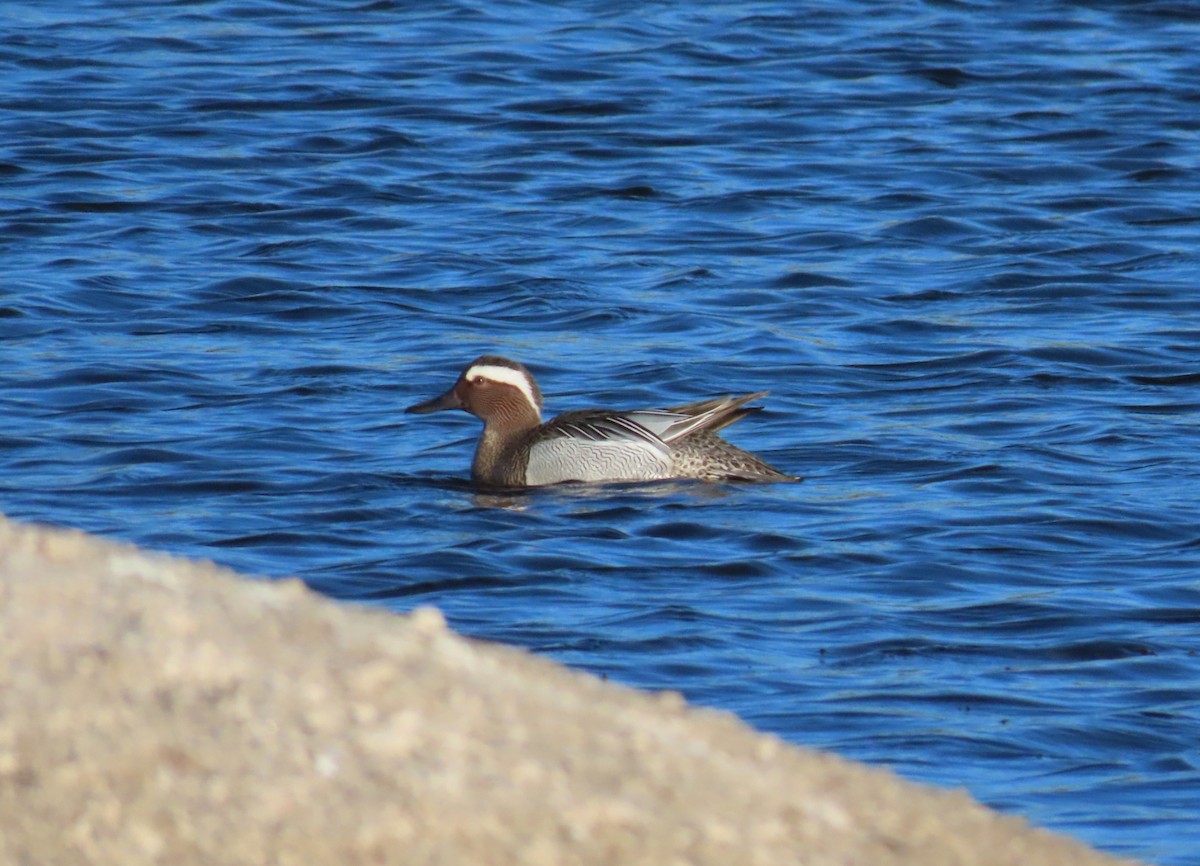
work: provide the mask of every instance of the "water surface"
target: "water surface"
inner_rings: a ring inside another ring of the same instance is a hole
[[[0,509],[12,517],[69,525],[269,576],[298,575],[329,596],[405,610],[433,603],[464,633],[514,644],[637,687],[676,690],[798,744],[828,748],[932,784],[964,787],[982,801],[1115,852],[1168,864],[1200,863],[1200,599],[1197,131],[1200,127],[1200,17],[1184,3],[811,2],[750,4],[457,2],[424,9],[391,2],[10,2],[0,23],[0,341]],[[446,388],[463,364],[484,351],[512,355],[537,371],[551,412],[594,405],[651,406],[769,387],[765,410],[727,432],[806,483],[769,486],[670,484],[481,495],[466,480],[477,425],[463,414],[413,418],[399,410]]]

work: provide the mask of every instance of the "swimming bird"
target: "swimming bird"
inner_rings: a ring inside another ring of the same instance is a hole
[[[422,414],[462,408],[485,422],[473,461],[472,477],[483,484],[508,487],[531,487],[570,481],[596,482],[641,481],[682,478],[711,480],[798,481],[797,477],[778,471],[756,456],[725,441],[716,432],[758,409],[744,405],[765,395],[765,391],[739,396],[725,396],[658,409],[617,410],[591,409],[567,412],[542,423],[543,396],[531,372],[517,361],[486,354],[470,362],[447,393],[407,408],[405,412]]]

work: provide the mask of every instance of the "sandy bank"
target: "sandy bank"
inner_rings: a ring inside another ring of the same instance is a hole
[[[434,610],[405,617],[333,604],[290,582],[251,582],[214,566],[169,558],[77,534],[0,522],[0,864],[94,864],[521,864],[525,866],[588,864],[862,864],[1010,864],[1024,866],[1116,863],[1075,842],[1000,816],[962,795],[912,785],[888,773],[783,744],[721,714],[690,709],[674,697],[637,694],[507,648],[468,641],[449,632]]]

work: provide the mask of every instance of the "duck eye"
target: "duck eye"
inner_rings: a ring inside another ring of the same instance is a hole
[[[481,376],[474,377],[473,384],[476,386],[481,386],[485,384],[485,377]]]

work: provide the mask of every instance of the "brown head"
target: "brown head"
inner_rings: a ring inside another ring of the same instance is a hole
[[[462,409],[482,419],[487,424],[496,423],[505,428],[520,429],[536,426],[541,421],[542,395],[530,371],[519,363],[499,356],[481,356],[467,366],[452,388],[443,395],[407,408],[405,412],[422,414],[451,409]]]

